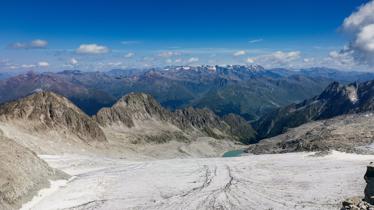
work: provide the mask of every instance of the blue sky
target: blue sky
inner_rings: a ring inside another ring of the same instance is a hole
[[[343,33],[341,29],[344,20],[361,6],[370,2],[359,0],[267,0],[249,0],[245,1],[235,0],[225,1],[199,0],[180,1],[164,0],[142,0],[132,1],[108,0],[104,1],[60,0],[51,1],[43,0],[3,0],[0,7],[0,70],[48,70],[55,71],[74,68],[85,70],[107,70],[113,68],[143,67],[173,65],[224,64],[253,64],[257,63],[271,67],[285,67],[296,68],[320,65],[345,68],[366,68],[367,62],[362,66],[362,62],[347,66],[340,66],[333,62],[319,62],[335,51],[340,56],[340,52],[351,40],[351,34]]]

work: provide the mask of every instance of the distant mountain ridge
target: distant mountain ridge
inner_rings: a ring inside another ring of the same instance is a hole
[[[56,73],[49,72],[45,73],[38,73],[30,72],[0,80],[0,103],[20,98],[28,95],[35,90],[53,91],[68,98],[89,115],[95,115],[100,108],[111,106],[124,95],[133,92],[144,92],[152,95],[165,107],[172,110],[193,106],[199,108],[207,107],[222,117],[232,112],[252,121],[277,108],[309,98],[320,93],[330,83],[336,80],[344,83],[374,79],[374,74],[359,72],[345,72],[322,68],[296,70],[278,69],[265,69],[259,66],[228,65],[230,66],[171,66],[162,68],[144,69],[133,69],[125,70],[117,69],[106,72],[84,72],[77,70],[67,70]]]

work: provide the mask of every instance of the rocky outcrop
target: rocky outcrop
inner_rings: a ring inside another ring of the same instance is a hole
[[[93,120],[84,113],[66,98],[51,92],[40,91],[21,99],[1,105],[0,108],[0,121],[10,123],[17,121],[22,123],[23,122],[37,131],[50,130],[55,130],[59,132],[68,132],[79,137],[81,139],[86,142],[96,141],[101,142],[105,142],[106,138],[103,132],[94,120]]]
[[[347,85],[342,85],[337,82],[331,83],[320,95],[297,104],[293,104],[277,110],[261,118],[261,119],[254,123],[254,126],[258,134],[259,139],[271,137],[286,132],[288,128],[293,128],[308,122],[316,120],[328,119],[337,116],[345,114],[365,112],[374,110],[374,81],[370,81],[359,84],[355,83]]]
[[[49,186],[49,180],[58,179],[66,179],[68,176],[60,171],[52,169],[32,151],[18,144],[14,141],[5,137],[0,134],[0,209],[18,209],[22,203],[30,199],[36,192],[42,188],[45,188]]]
[[[367,184],[365,190],[365,200],[369,203],[373,205],[374,205],[374,162],[371,162],[370,165],[367,166],[367,170],[365,176],[365,180]]]
[[[359,197],[354,197],[347,199],[346,200],[342,202],[342,206],[341,210],[373,210],[374,208],[374,206],[367,202],[361,197],[357,196]]]
[[[173,112],[164,108],[150,95],[142,93],[132,93],[123,97],[111,107],[101,109],[94,117],[99,124],[104,127],[119,126],[124,126],[127,128],[134,128],[139,127],[146,123],[151,123],[156,127],[166,124],[177,129],[175,134],[159,134],[159,136],[178,136],[185,140],[186,136],[206,136],[218,139],[227,138],[244,142],[253,137],[253,133],[237,132],[240,129],[249,128],[248,131],[252,131],[251,126],[243,119],[239,117],[228,117],[226,121],[221,118],[208,109],[197,109],[190,107],[185,109],[177,110]],[[243,126],[240,128],[234,127],[238,125]],[[182,132],[187,135],[181,135]]]

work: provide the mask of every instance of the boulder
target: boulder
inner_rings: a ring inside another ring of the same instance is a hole
[[[365,200],[369,203],[373,205],[374,205],[374,162],[372,162],[367,166],[367,170],[365,176],[366,177],[364,177],[367,184],[365,190]]]

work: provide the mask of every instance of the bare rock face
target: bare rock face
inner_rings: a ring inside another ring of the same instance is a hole
[[[30,199],[36,192],[42,188],[48,187],[49,183],[48,180],[67,178],[67,175],[57,170],[51,168],[32,151],[18,144],[14,141],[5,137],[0,134],[0,209],[16,209],[20,207],[22,203]]]
[[[199,133],[202,135],[218,139],[227,138],[231,138],[237,140],[242,140],[247,137],[243,133],[239,136],[233,126],[237,125],[233,122],[239,120],[238,118],[229,117],[227,122],[208,109],[197,109],[190,107],[172,112],[164,108],[150,95],[142,93],[132,93],[123,97],[110,108],[104,108],[100,110],[94,118],[101,126],[106,127],[114,125],[123,125],[129,128],[132,128],[147,121],[156,124],[167,124],[177,128],[181,131],[188,135]],[[249,124],[243,119],[238,124],[243,125],[244,123],[251,128]],[[178,136],[183,136],[179,132]]]
[[[120,122],[130,128],[134,126],[134,120],[145,121],[143,120],[157,119],[163,121],[169,120],[171,117],[171,113],[165,109],[151,96],[147,94],[141,93],[130,93],[119,100],[110,108],[104,108],[100,110],[95,117],[97,121],[100,125],[106,125]]]
[[[367,184],[366,188],[365,189],[365,200],[369,203],[373,205],[374,205],[374,163],[372,162],[367,166],[367,170],[365,176],[365,180]]]
[[[107,140],[103,132],[94,120],[93,120],[84,113],[66,98],[51,92],[45,92],[38,92],[24,98],[4,104],[0,106],[0,120],[5,122],[14,121],[23,121],[33,126],[37,130],[53,129],[58,131],[63,130],[70,132],[76,135],[84,141],[88,142],[91,141],[98,141],[103,142]]]

